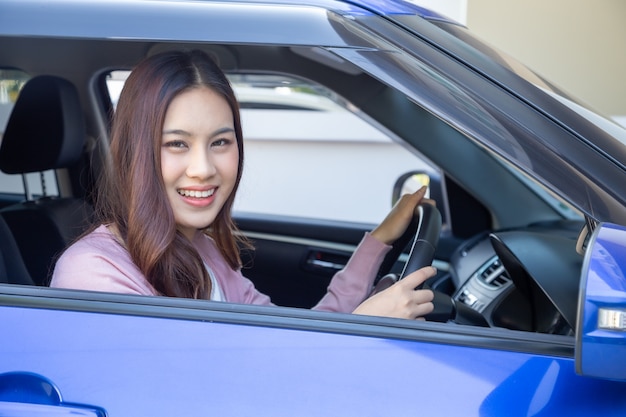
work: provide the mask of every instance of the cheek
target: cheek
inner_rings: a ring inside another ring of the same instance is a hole
[[[225,156],[222,162],[222,171],[224,176],[226,176],[234,183],[236,180],[239,169],[239,153],[237,149],[224,156]]]
[[[180,169],[179,167],[180,163],[177,163],[177,159],[171,155],[167,155],[166,153],[162,153],[161,158],[161,171],[163,180],[166,185],[170,183],[178,178]]]

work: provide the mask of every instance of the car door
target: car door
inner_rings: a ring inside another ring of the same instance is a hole
[[[393,415],[543,416],[572,415],[622,416],[626,406],[623,383],[582,377],[574,373],[573,342],[569,337],[547,335],[530,339],[522,332],[472,328],[455,329],[452,325],[314,312],[296,309],[236,305],[203,301],[117,295],[46,289],[34,293],[28,289],[3,285],[0,294],[0,331],[8,339],[0,345],[0,415],[15,417],[38,415],[150,416],[203,415],[237,416],[255,414],[278,416],[309,416],[332,415],[366,416]]]
[[[576,375],[574,361],[577,340],[572,336],[550,335],[499,328],[485,329],[471,326],[335,314],[284,308],[249,306],[159,297],[139,297],[1,285],[0,290],[0,335],[0,383],[11,388],[0,392],[0,415],[34,415],[37,411],[79,410],[96,415],[246,415],[434,415],[506,416],[625,415],[625,376],[611,380]],[[104,35],[117,56],[126,56],[119,50],[129,44],[145,52],[153,42],[174,37],[184,28],[185,40],[198,44],[204,39],[218,40],[220,34],[253,32],[257,43],[260,36],[276,36],[275,22],[266,18],[261,26],[250,24],[261,17],[295,16],[301,8],[258,3],[164,2],[92,2],[73,3],[69,14],[65,3],[48,3],[45,9],[23,1],[10,2],[18,11],[4,20],[12,35],[27,33],[39,34],[20,44],[67,46],[68,37],[85,35],[85,49],[104,55],[103,43],[90,41]],[[340,226],[332,219],[300,221],[281,213],[277,219],[257,210],[246,227],[244,216],[238,216],[242,230],[259,243],[288,241],[295,234],[301,247],[326,247],[328,243],[355,244],[366,227],[351,222]],[[454,135],[440,119],[419,119],[420,127],[413,118],[404,118],[396,130],[415,143],[418,129],[424,138],[440,131],[439,141],[423,142],[438,150],[444,145],[458,145],[457,155],[469,156],[459,131],[471,136],[476,130],[459,128]],[[402,94],[382,89],[388,98],[412,105],[404,90],[421,87],[414,76],[405,83],[380,70],[395,67],[361,59],[368,70],[397,87]],[[611,329],[598,340],[592,314],[585,327],[589,347],[611,340],[620,361],[621,330]],[[401,67],[403,71],[426,72],[448,89],[438,89],[463,106],[467,96],[419,62]],[[357,17],[306,6],[301,9],[333,24],[350,25]],[[304,33],[303,45],[328,44],[330,37],[315,37],[302,12],[292,33]],[[55,27],[53,32],[40,22],[58,22],[60,17],[89,21],[94,25],[71,25]],[[513,203],[494,215],[505,222],[529,210],[531,202],[508,213]],[[350,58],[360,55],[380,56],[388,54],[385,44],[378,55],[362,48],[337,51]],[[464,127],[485,123],[490,128],[491,119],[471,119]],[[428,99],[439,95],[414,95],[430,110]],[[350,232],[358,229],[351,241],[339,233]],[[439,110],[454,111],[478,107],[462,106]],[[232,20],[252,16],[243,26]],[[189,39],[196,26],[203,36]],[[412,116],[427,112],[412,108]],[[288,172],[295,177],[301,172],[296,168]],[[401,60],[410,58],[405,54],[394,54]],[[36,396],[31,387],[43,387]],[[493,190],[486,186],[482,198]],[[447,60],[445,68],[457,68]],[[461,164],[458,172],[470,172]],[[601,300],[605,287],[596,296]],[[616,283],[623,284],[623,273]]]

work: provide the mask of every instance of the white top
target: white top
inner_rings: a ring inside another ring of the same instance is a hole
[[[210,277],[211,283],[211,288],[210,301],[224,301],[224,297],[220,286],[213,272],[206,262],[204,264]]]

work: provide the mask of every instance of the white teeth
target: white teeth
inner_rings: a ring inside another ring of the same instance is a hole
[[[180,189],[176,191],[181,195],[186,197],[201,198],[206,198],[213,195],[214,193],[214,189],[201,191],[200,191]]]

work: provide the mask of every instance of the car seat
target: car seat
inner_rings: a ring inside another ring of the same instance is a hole
[[[35,285],[24,264],[16,243],[10,230],[2,218],[0,216],[0,241],[2,242],[0,246],[0,283],[18,284],[27,285]]]
[[[0,169],[7,174],[23,174],[70,167],[78,163],[83,153],[86,134],[78,93],[74,85],[59,77],[45,75],[32,78],[22,88],[8,121],[0,148]],[[35,284],[47,285],[57,257],[68,244],[86,229],[93,210],[82,198],[43,196],[32,200],[26,194],[26,201],[11,205],[0,210],[0,215],[5,221],[13,235],[27,269]]]

